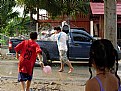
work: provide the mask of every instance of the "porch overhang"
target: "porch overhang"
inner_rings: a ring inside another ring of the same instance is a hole
[[[90,6],[91,8],[92,14],[96,15],[100,15],[104,14],[104,3],[94,3],[90,2]],[[116,11],[117,15],[121,15],[121,3],[117,3],[117,8],[116,6],[117,10]]]

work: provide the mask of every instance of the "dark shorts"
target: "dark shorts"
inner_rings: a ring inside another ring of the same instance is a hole
[[[32,76],[31,76],[26,73],[20,73],[22,72],[18,73],[18,82],[24,81],[28,81],[26,80],[31,81],[32,80]]]

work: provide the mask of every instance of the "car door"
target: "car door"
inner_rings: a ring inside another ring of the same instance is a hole
[[[92,38],[88,35],[84,34],[80,32],[73,32],[71,38],[72,39],[68,41],[69,43],[68,42],[69,46],[68,44],[69,48],[68,53],[69,59],[89,59],[89,55],[90,47],[92,43]]]

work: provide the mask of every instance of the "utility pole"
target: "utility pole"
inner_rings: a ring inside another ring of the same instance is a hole
[[[104,38],[110,40],[111,41],[115,48],[117,48],[117,21],[116,6],[116,0],[104,0]]]
[[[38,34],[38,39],[40,39],[39,28],[39,22],[38,24],[39,18],[39,9],[37,4],[37,18],[36,27],[36,31]]]

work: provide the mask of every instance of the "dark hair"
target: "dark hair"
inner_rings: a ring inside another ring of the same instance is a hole
[[[69,32],[69,25],[65,25],[62,27],[62,31],[66,33],[67,35]]]
[[[96,65],[97,69],[101,70],[105,72],[105,69],[110,69],[108,70],[113,71],[111,70],[115,68],[113,68],[115,63],[116,63],[116,70],[115,74],[116,76],[119,80],[120,82],[120,79],[118,75],[117,76],[118,66],[118,54],[116,50],[113,46],[111,42],[112,41],[110,41],[106,39],[99,39],[101,40],[97,40],[92,43],[90,50],[89,66],[89,71],[91,75],[90,78],[91,80],[92,76],[92,73],[91,68],[93,61]]]
[[[31,32],[30,35],[30,37],[32,40],[37,39],[37,32]]]
[[[55,28],[53,29],[58,31],[62,29],[59,27],[53,27]]]

